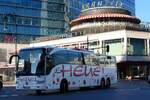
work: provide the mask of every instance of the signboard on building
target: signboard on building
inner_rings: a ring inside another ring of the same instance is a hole
[[[123,5],[122,1],[120,0],[96,0],[98,1],[94,0],[96,1],[93,0],[91,3],[87,3],[82,5],[82,10],[83,10],[96,7],[102,7],[107,6],[118,7],[122,7]]]

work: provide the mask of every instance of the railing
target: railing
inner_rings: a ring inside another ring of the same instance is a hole
[[[71,34],[62,34],[58,35],[46,36],[37,38],[33,41],[31,42],[41,42],[50,40],[54,40],[66,38],[72,37]]]
[[[117,22],[111,21],[109,22],[98,22],[88,23],[84,23],[80,25],[72,27],[71,30],[72,32],[72,36],[77,36],[87,34],[100,33],[113,31],[126,29],[129,30],[143,31],[150,32],[150,23],[146,22],[148,23],[134,24],[130,22]]]
[[[34,41],[32,42],[39,42],[51,40],[54,40],[66,38],[77,36],[84,35],[84,34],[99,33],[113,31],[125,29],[133,30],[142,31],[150,32],[150,22],[143,22],[140,24],[135,24],[128,22],[115,22],[111,21],[109,22],[104,22],[100,23],[96,22],[92,23],[88,23],[84,24],[86,23],[73,27],[72,30],[73,28],[72,32],[69,33],[71,34],[67,34],[57,35],[49,36],[38,38]],[[80,30],[79,32],[75,32],[78,30]]]
[[[142,29],[146,29],[144,30],[150,31],[150,22],[141,22],[140,26],[141,28]]]

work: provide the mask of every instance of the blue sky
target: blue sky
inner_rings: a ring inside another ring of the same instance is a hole
[[[136,2],[136,16],[141,19],[141,20],[146,22],[150,22],[150,0],[135,0]]]

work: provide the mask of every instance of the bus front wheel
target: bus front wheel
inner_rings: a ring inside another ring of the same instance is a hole
[[[39,95],[43,94],[42,93],[42,91],[40,90],[36,90],[36,94]]]
[[[111,84],[110,78],[109,77],[106,81],[106,88],[110,88]]]
[[[62,80],[61,84],[60,85],[60,91],[61,93],[65,93],[68,92],[68,84],[67,80]]]
[[[102,89],[105,88],[105,79],[102,79],[101,81],[101,85],[100,85]]]

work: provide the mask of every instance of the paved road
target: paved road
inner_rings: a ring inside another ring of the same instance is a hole
[[[25,91],[16,91],[14,87],[5,87],[0,93],[0,100],[32,100],[34,99],[39,100],[43,99],[41,100],[84,100],[82,99],[91,100],[136,100],[150,100],[150,85],[146,83],[148,82],[136,80],[132,81],[127,81],[123,80],[125,81],[119,81],[116,85],[111,87],[110,89],[90,89],[82,91],[77,90],[73,91],[70,92],[66,94],[54,93],[45,93],[42,95],[36,95],[32,92],[28,91],[24,92]]]

